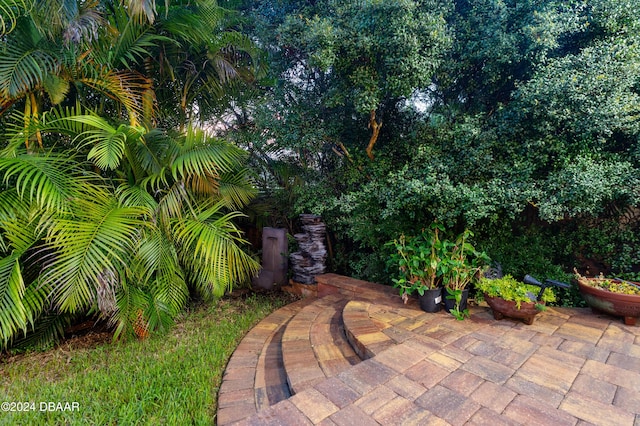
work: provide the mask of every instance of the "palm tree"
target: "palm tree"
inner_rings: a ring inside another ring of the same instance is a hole
[[[106,115],[120,115],[123,108],[131,125],[142,124],[151,127],[154,112],[158,112],[161,117],[178,116],[177,122],[183,124],[195,118],[203,118],[224,95],[226,85],[253,79],[260,63],[258,51],[248,37],[234,30],[229,13],[210,0],[191,2],[174,1],[172,6],[166,1],[164,11],[155,19],[155,1],[128,0],[126,8],[121,1],[100,1],[0,0],[0,12],[7,10],[14,12],[3,19],[0,14],[0,28],[10,28],[11,32],[0,35],[6,41],[0,51],[0,116],[12,107],[20,106],[28,117],[35,117],[52,105],[79,100]],[[26,16],[20,16],[15,12],[17,6],[9,7],[10,2],[24,4]],[[155,102],[160,111],[153,110]]]
[[[180,2],[160,13],[156,22],[157,35],[167,37],[159,42],[152,60],[144,64],[153,70],[155,92],[162,120],[176,120],[183,123],[198,120],[206,120],[212,113],[219,112],[223,99],[235,85],[253,80],[264,72],[260,51],[255,46],[248,36],[234,30],[235,16],[228,11],[217,6],[215,2],[200,2],[197,8],[184,6]]]
[[[187,123],[187,112],[176,123],[177,130],[153,128],[154,114],[166,105],[153,89],[169,74],[190,103],[214,101],[232,76],[245,77],[242,60],[224,62],[223,58],[239,58],[217,33],[225,27],[208,14],[208,26],[185,26],[180,40],[180,20],[168,13],[156,15],[154,1],[126,1],[60,2],[0,0],[3,46],[0,53],[0,124],[6,131],[6,144],[0,155],[0,349],[15,343],[31,330],[28,339],[57,337],[72,317],[91,312],[109,320],[116,328],[116,335],[133,332],[135,323],[143,322],[148,329],[165,329],[193,293],[207,298],[219,296],[237,283],[246,282],[259,266],[243,249],[244,241],[234,221],[254,194],[244,162],[245,152]],[[195,41],[187,51],[195,56],[207,51],[212,59],[219,53],[220,63],[195,78],[172,71],[182,69],[171,61],[178,57],[188,61],[178,48],[173,55],[160,56],[188,40]],[[187,10],[192,15],[215,12],[214,2],[202,1]],[[226,42],[243,39],[235,33]]]
[[[117,326],[116,336],[132,327],[141,314],[150,329],[165,328],[184,306],[191,292],[206,297],[220,296],[236,283],[248,280],[257,270],[258,263],[241,249],[244,241],[233,220],[241,215],[237,210],[250,200],[254,192],[242,167],[245,151],[192,127],[185,135],[173,135],[157,130],[146,133],[127,124],[114,127],[101,117],[61,109],[30,125],[31,132],[40,131],[47,141],[55,133],[73,140],[74,150],[55,154],[49,151],[27,153],[19,133],[0,158],[0,171],[4,184],[0,193],[0,239],[3,257],[0,262],[0,327],[5,345],[29,324],[33,326],[39,317],[52,311],[71,315],[81,312],[96,312]]]

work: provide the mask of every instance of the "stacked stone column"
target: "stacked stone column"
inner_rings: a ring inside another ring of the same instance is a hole
[[[302,214],[300,217],[303,232],[293,235],[299,246],[299,251],[295,252],[290,255],[291,268],[293,273],[292,280],[302,284],[315,284],[315,276],[325,273],[325,263],[327,255],[327,251],[324,243],[326,232],[326,226],[322,221],[320,216],[309,214]]]

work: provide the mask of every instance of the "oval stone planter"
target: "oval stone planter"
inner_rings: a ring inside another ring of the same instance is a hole
[[[521,302],[520,309],[518,309],[515,301],[507,301],[498,297],[490,297],[485,292],[484,296],[485,300],[492,310],[493,312],[494,319],[499,320],[503,319],[505,317],[517,319],[522,319],[525,324],[530,325],[532,324],[536,315],[541,311],[536,308],[536,303],[530,302]],[[545,302],[537,302],[542,304]]]
[[[616,316],[623,316],[625,325],[635,325],[638,317],[640,317],[640,296],[626,294],[614,293],[594,287],[588,284],[589,281],[598,280],[598,278],[582,278],[578,280],[580,292],[587,303],[593,310],[602,312]]]

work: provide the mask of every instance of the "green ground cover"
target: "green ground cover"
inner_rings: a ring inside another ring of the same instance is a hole
[[[98,425],[119,424],[215,424],[217,393],[227,361],[243,335],[261,319],[292,299],[284,295],[253,295],[246,298],[226,298],[209,305],[202,305],[191,308],[168,334],[152,336],[144,341],[103,342],[86,349],[80,339],[71,339],[53,350],[0,359],[1,392],[0,402],[34,402],[34,409],[24,412],[0,412],[0,424],[94,424]],[[40,411],[42,402],[69,403],[68,411]]]

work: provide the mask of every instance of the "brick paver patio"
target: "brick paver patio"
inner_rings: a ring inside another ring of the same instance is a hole
[[[593,313],[588,309],[550,308],[537,316],[533,325],[511,320],[495,321],[487,307],[472,307],[470,320],[457,321],[448,313],[426,314],[413,303],[405,306],[388,288],[329,274],[320,279],[319,294],[333,293],[328,299],[305,300],[265,321],[252,331],[237,349],[227,368],[219,399],[218,424],[262,425],[266,424],[291,425],[317,424],[326,425],[447,425],[491,425],[510,424],[640,426],[640,326],[624,326],[622,319]],[[284,331],[295,344],[304,341],[311,346],[299,346],[305,358],[298,358],[289,373],[295,372],[296,392],[292,397],[286,387],[286,366],[273,357],[269,361],[266,348],[273,347],[278,329],[287,325],[296,324],[290,331]],[[334,345],[346,354],[342,362],[334,346],[321,344],[329,339],[328,327],[336,327],[336,312],[340,307],[345,334],[360,362],[341,340]],[[265,360],[272,365],[265,370],[276,379],[274,386],[264,382]],[[281,396],[264,404],[268,390]],[[315,317],[306,325],[301,319],[306,316]],[[309,371],[308,383],[304,384],[304,371]],[[333,362],[311,359],[315,355]]]

